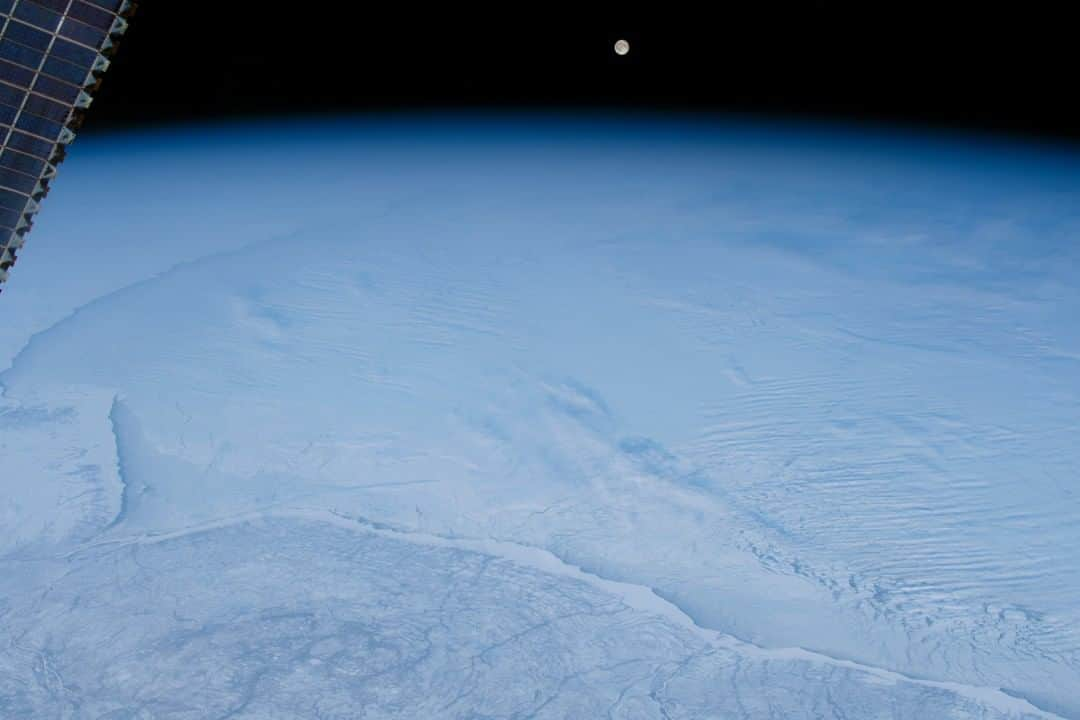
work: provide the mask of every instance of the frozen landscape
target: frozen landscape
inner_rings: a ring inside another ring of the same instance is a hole
[[[1080,718],[1080,154],[978,138],[908,136],[819,127],[762,127],[655,120],[403,117],[394,121],[206,127],[79,138],[0,299],[0,718],[912,718]]]

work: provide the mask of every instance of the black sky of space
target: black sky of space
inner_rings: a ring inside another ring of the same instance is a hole
[[[1073,16],[1043,8],[992,11],[985,6],[922,7],[887,3],[715,4],[707,11],[678,10],[657,2],[650,10],[630,12],[615,6],[592,12],[552,5],[501,5],[502,10],[445,8],[437,11],[409,4],[379,11],[359,3],[311,3],[313,15],[295,14],[276,4],[238,0],[215,4],[209,13],[191,2],[144,1],[91,113],[87,129],[296,113],[330,113],[418,108],[635,109],[753,113],[792,118],[807,117],[1001,131],[1054,138],[1080,138],[1080,104],[1076,100],[1080,63]],[[619,58],[611,48],[617,38],[629,39],[632,52]]]

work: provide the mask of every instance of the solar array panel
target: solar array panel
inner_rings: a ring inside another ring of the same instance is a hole
[[[5,280],[50,183],[89,105],[136,4],[131,0],[0,0],[0,287]]]

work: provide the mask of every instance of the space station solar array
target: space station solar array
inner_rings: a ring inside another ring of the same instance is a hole
[[[0,290],[13,263],[59,164],[80,125],[136,4],[131,0],[0,0]]]

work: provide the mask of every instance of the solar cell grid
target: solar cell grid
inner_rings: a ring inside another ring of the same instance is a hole
[[[43,117],[61,123],[65,122],[70,114],[70,108],[62,104],[48,98],[34,94],[28,94],[22,107],[23,112]]]
[[[15,227],[22,214],[20,211],[10,210],[0,207],[0,227],[11,229]],[[13,236],[12,232],[9,236]]]
[[[62,18],[61,14],[48,9],[28,0],[21,0],[16,4],[13,17],[26,23],[51,33],[55,32],[59,26]]]
[[[56,38],[53,43],[51,50],[53,56],[90,69],[98,60],[99,55],[94,51],[61,38]]]
[[[41,30],[21,22],[15,21],[7,24],[4,30],[4,37],[24,45],[42,50],[48,49],[53,36]]]
[[[7,133],[7,139],[3,150],[13,149],[47,160],[53,156],[54,146],[48,142],[9,127],[0,126],[0,133]]]
[[[116,16],[99,8],[75,0],[71,5],[68,12],[69,16],[79,21],[94,27],[107,31],[111,28]]]
[[[0,78],[2,78],[7,82],[14,84],[20,87],[27,88],[31,86],[34,78],[34,73],[32,70],[5,60],[0,60]]]
[[[47,74],[52,77],[77,85],[82,85],[87,82],[90,69],[87,67],[80,67],[64,60],[59,59],[54,56],[50,56],[45,59],[41,66],[42,72]]]
[[[0,58],[30,68],[37,67],[44,60],[45,56],[44,51],[35,49],[24,45],[19,44],[5,37],[0,43]]]
[[[21,248],[41,199],[47,194],[49,183],[65,154],[65,145],[70,143],[104,71],[117,40],[126,28],[126,20],[136,9],[132,0],[0,0],[0,288],[15,260],[15,250]]]
[[[21,193],[28,195],[32,194],[38,181],[37,178],[23,173],[3,168],[0,168],[0,186],[14,189]]]
[[[108,31],[86,25],[82,23],[73,21],[63,23],[59,28],[59,35],[91,47],[99,48],[103,47],[105,38],[108,36]]]
[[[53,10],[59,13],[63,13],[68,4],[69,0],[28,0],[29,3],[40,5]]]
[[[13,151],[9,152],[0,153],[0,167],[10,168],[35,177],[42,177],[46,170],[46,165],[45,161],[23,153]]]
[[[124,0],[82,0],[85,2],[103,9],[116,13],[120,12],[121,9],[124,4]]]
[[[6,104],[18,108],[23,102],[27,95],[27,91],[0,82],[0,103]]]
[[[21,130],[29,134],[55,141],[59,139],[64,125],[56,123],[28,113],[22,112],[16,122],[16,127]]]

